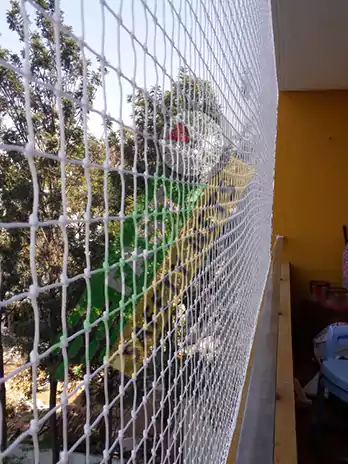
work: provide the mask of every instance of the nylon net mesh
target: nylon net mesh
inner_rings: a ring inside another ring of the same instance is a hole
[[[6,0],[1,3],[0,70],[0,266],[1,348],[0,353],[1,458],[15,455],[37,463],[49,456],[62,464],[82,453],[84,462],[191,463],[225,463],[235,426],[258,311],[270,260],[270,250],[277,93],[269,0],[118,0],[114,1]]]

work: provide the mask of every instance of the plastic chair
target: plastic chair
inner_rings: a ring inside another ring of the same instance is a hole
[[[324,359],[321,365],[318,384],[317,399],[317,410],[315,428],[317,433],[319,433],[322,420],[325,397],[325,391],[331,393],[345,402],[348,403],[348,360],[342,359],[339,358],[339,349],[348,345],[348,325],[331,325],[329,328],[325,348]]]

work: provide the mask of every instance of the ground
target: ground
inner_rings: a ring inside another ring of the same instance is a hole
[[[8,432],[8,442],[11,442],[27,429],[33,417],[32,386],[31,370],[28,368],[21,371],[6,381],[7,420]],[[83,434],[87,412],[84,389],[80,388],[69,400],[68,413],[68,445],[70,449]],[[153,415],[152,407],[155,403],[155,410],[159,410],[163,392],[157,388],[150,397],[146,406],[137,411],[134,432],[138,443],[143,437],[143,432],[147,419]],[[104,376],[102,371],[100,376],[95,378],[90,385],[90,423],[94,422],[101,413],[104,405]],[[39,368],[38,373],[37,402],[40,418],[48,413],[49,399],[49,385],[47,373],[44,369]],[[12,373],[25,364],[25,360],[13,345],[4,347],[4,365],[5,375]],[[91,453],[98,454],[102,452],[105,443],[104,432],[104,417],[92,431],[90,439],[90,447]],[[124,398],[123,417],[124,426],[132,424],[133,394],[133,388],[129,388]],[[40,448],[48,450],[42,456],[42,462],[49,459],[49,431],[48,426],[46,422],[42,427],[39,434]],[[114,441],[121,425],[119,402],[112,409],[112,429],[114,433],[112,439]],[[123,443],[126,458],[133,448],[133,427],[129,426],[125,431],[125,439]],[[74,391],[81,383],[82,379],[80,374],[80,378],[71,379],[68,386],[68,393]],[[111,390],[119,392],[118,374],[116,374]],[[62,432],[62,418],[59,410],[57,421],[58,434]],[[63,390],[63,382],[58,383],[57,405],[60,401],[60,395]],[[147,447],[150,452],[152,446],[151,442],[152,428],[150,427]],[[85,441],[75,450],[84,453],[85,449]],[[25,454],[21,448],[16,451],[18,456]],[[79,463],[76,455],[74,463]],[[118,457],[116,448],[114,458]],[[156,422],[157,429],[161,425]],[[157,419],[161,421],[161,414]],[[137,462],[141,463],[140,456]],[[25,446],[30,446],[29,441]],[[141,400],[141,395],[137,394]]]

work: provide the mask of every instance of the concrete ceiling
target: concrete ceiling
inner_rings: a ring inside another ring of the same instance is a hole
[[[271,0],[273,17],[277,66],[279,90],[315,90],[348,89],[348,0]]]

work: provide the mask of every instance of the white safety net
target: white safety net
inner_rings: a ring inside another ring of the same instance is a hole
[[[0,8],[0,321],[0,420],[1,458],[10,457],[30,462],[201,463],[225,463],[234,429],[270,257],[277,95],[270,4],[270,0],[2,0]]]

